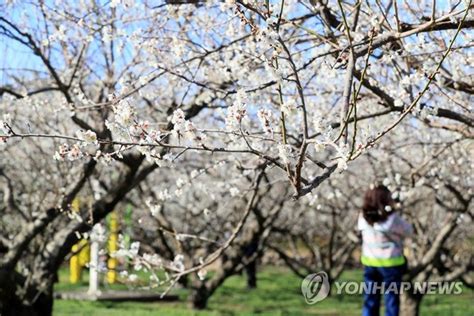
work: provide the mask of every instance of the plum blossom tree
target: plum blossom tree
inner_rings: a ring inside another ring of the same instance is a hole
[[[300,201],[300,205],[292,210],[297,210],[296,214],[292,213],[284,214],[274,226],[275,233],[270,237],[269,248],[277,253],[278,257],[298,276],[303,279],[309,274],[319,271],[326,271],[330,283],[337,280],[346,268],[354,265],[354,253],[360,244],[360,239],[356,230],[357,211],[360,207],[360,196],[364,189],[371,185],[352,174],[349,169],[342,179],[336,176],[323,183],[316,193],[308,195],[308,198]],[[356,163],[360,168],[360,161]]]
[[[414,235],[405,242],[409,267],[404,279],[410,282],[439,282],[441,288],[455,285],[442,282],[462,282],[463,286],[472,288],[473,284],[471,274],[474,267],[470,250],[472,233],[472,180],[472,176],[465,173],[465,166],[472,164],[471,146],[465,138],[434,129],[429,134],[423,129],[405,126],[405,131],[412,132],[412,138],[406,139],[403,132],[396,132],[386,139],[382,148],[373,151],[353,164],[358,168],[365,171],[363,175],[355,174],[348,170],[343,178],[333,177],[319,188],[317,195],[310,195],[308,202],[311,206],[298,209],[298,216],[286,218],[282,223],[275,223],[274,233],[270,240],[270,248],[276,252],[290,269],[301,277],[322,270],[326,271],[331,281],[338,278],[351,260],[358,245],[356,226],[357,216],[361,207],[361,199],[365,190],[376,183],[382,183],[392,190],[394,199],[398,201],[395,211],[401,212],[414,226]],[[422,290],[414,291],[414,287],[402,294],[402,315],[419,315],[421,303],[424,296]]]
[[[404,146],[396,139],[391,147],[406,149],[397,150],[397,154],[393,156],[392,149],[388,149],[391,154],[389,161],[390,170],[385,181],[396,193],[396,197],[400,200],[404,213],[414,225],[414,234],[407,244],[408,248],[407,256],[409,265],[405,280],[415,282],[448,282],[457,281],[472,289],[473,281],[470,275],[474,267],[472,257],[469,238],[472,234],[472,201],[474,196],[472,189],[473,178],[463,170],[466,165],[472,165],[471,145],[468,139],[453,135],[447,134],[443,131],[434,131],[429,135],[418,135],[418,140],[412,147]],[[412,291],[403,292],[402,299],[402,312],[407,315],[419,315],[423,293]]]
[[[138,195],[132,194],[132,200],[139,202],[145,196],[153,198],[140,203],[150,206],[146,210],[135,214],[138,220],[143,224],[136,228],[135,237],[143,248],[142,256],[136,257],[136,262],[142,262],[142,258],[156,256],[160,259],[154,263],[145,261],[148,269],[158,273],[162,268],[170,273],[168,277],[172,284],[179,282],[191,289],[190,302],[194,308],[204,308],[212,294],[228,277],[245,269],[262,255],[274,223],[290,201],[290,193],[285,183],[285,178],[267,169],[264,164],[255,175],[254,166],[243,166],[236,168],[229,168],[230,163],[226,161],[218,161],[190,175],[185,168],[172,170],[155,184],[152,177],[144,183],[142,192]],[[249,286],[256,286],[255,279],[250,281]],[[215,272],[208,275],[208,268]],[[199,182],[193,181],[189,178],[195,177]],[[203,185],[212,182],[212,186]],[[249,278],[255,277],[252,273]]]

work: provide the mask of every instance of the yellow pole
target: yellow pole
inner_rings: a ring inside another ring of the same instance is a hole
[[[82,271],[79,261],[79,256],[80,255],[76,254],[70,257],[70,283],[73,284],[77,284],[81,279],[81,269]],[[79,249],[79,245],[77,244],[72,246],[72,249],[71,249],[73,253],[77,252]]]
[[[79,263],[82,269],[83,268],[90,262],[90,247],[89,242],[85,239],[83,239],[79,242],[82,248],[78,255],[79,257]]]
[[[108,251],[109,255],[117,251],[118,249],[118,217],[115,211],[110,214],[109,228]],[[108,269],[107,276],[107,282],[110,284],[115,284],[117,277],[116,267],[117,269],[117,258],[109,257],[107,264]]]
[[[73,245],[71,250],[73,254],[70,259],[70,283],[72,284],[76,284],[81,281],[82,269],[80,262],[80,257],[79,253],[78,253],[81,248],[80,242],[74,245]],[[72,203],[71,206],[71,210],[74,212],[78,212],[80,208],[80,202],[78,198],[75,198]]]

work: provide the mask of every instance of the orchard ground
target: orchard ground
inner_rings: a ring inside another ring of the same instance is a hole
[[[306,305],[300,291],[300,284],[301,280],[287,269],[280,267],[267,266],[260,269],[258,276],[258,288],[251,291],[246,289],[246,280],[244,275],[233,276],[224,283],[211,298],[207,310],[197,312],[189,309],[186,301],[187,291],[180,289],[173,292],[180,295],[180,301],[176,302],[152,303],[124,302],[120,303],[112,302],[102,302],[55,300],[54,305],[54,315],[120,316],[125,315],[137,316],[154,315],[184,315],[292,315],[360,315],[363,298],[359,295],[333,295],[314,305]],[[428,295],[423,298],[421,309],[421,315],[440,316],[457,316],[474,315],[474,291],[463,286],[463,293],[459,295]],[[61,269],[58,282],[54,289],[58,291],[87,290],[87,284],[73,285],[68,283],[68,269]],[[342,275],[341,280],[362,280],[362,270],[349,270]],[[114,285],[112,289],[125,289],[125,285]]]

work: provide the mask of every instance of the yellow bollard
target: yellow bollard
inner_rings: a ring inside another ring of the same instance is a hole
[[[72,284],[76,284],[81,281],[81,275],[82,269],[80,265],[79,258],[79,256],[80,255],[76,254],[70,257],[70,283]],[[72,247],[72,252],[74,253],[78,251],[79,249],[79,245],[77,244],[73,246]]]
[[[118,249],[118,217],[116,212],[110,213],[109,228],[108,251],[109,255],[117,251]],[[108,269],[107,276],[107,282],[110,284],[114,284],[117,278],[117,274],[116,270],[118,263],[116,258],[109,257],[107,264]]]
[[[81,281],[82,272],[82,268],[80,260],[80,255],[78,252],[80,248],[81,250],[81,245],[79,241],[78,243],[72,246],[71,250],[74,255],[71,256],[70,261],[70,275],[69,279],[71,284],[76,284]],[[75,198],[71,204],[71,210],[74,212],[78,212],[80,209],[80,203],[78,198]]]
[[[90,246],[88,241],[84,239],[79,242],[79,243],[82,248],[79,253],[78,255],[79,257],[79,263],[81,267],[82,268],[83,268],[89,263],[90,259]]]

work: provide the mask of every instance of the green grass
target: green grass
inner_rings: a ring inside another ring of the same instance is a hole
[[[211,298],[207,310],[198,312],[189,309],[185,300],[187,295],[186,291],[178,291],[182,300],[178,302],[166,303],[143,303],[127,302],[119,303],[74,301],[56,300],[54,304],[54,315],[83,315],[92,316],[96,315],[111,316],[129,315],[133,316],[156,315],[184,316],[197,315],[282,315],[360,315],[363,298],[359,295],[333,295],[321,302],[311,305],[306,304],[300,292],[300,280],[286,269],[277,267],[264,267],[258,275],[258,288],[249,292],[245,287],[245,276],[234,276],[228,279]],[[459,295],[429,295],[424,297],[421,309],[421,315],[446,316],[457,316],[474,315],[474,308],[471,302],[474,301],[474,294],[472,290],[464,289],[463,294]],[[56,290],[84,290],[87,285],[72,286],[67,283],[67,271],[60,271],[60,281],[56,286]],[[342,280],[362,280],[362,271],[355,270],[343,273]],[[113,285],[114,289],[125,288],[125,285]]]

